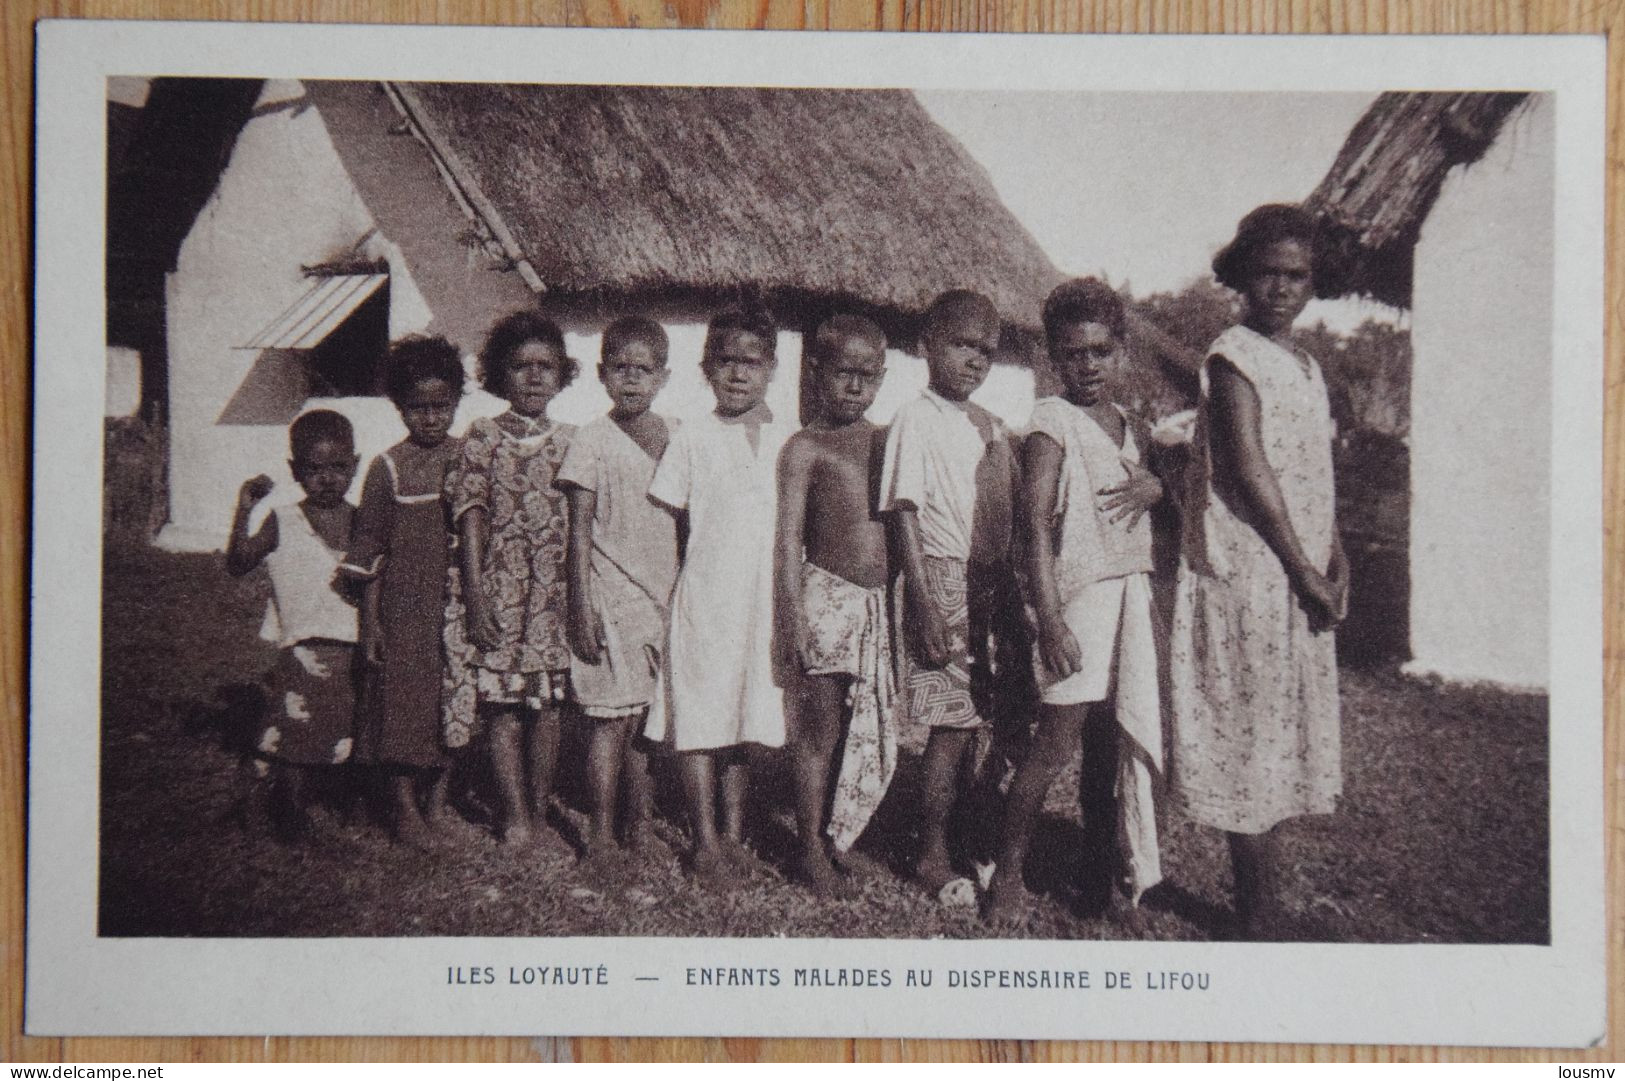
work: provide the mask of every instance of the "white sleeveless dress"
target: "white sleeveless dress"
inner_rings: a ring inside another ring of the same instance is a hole
[[[1194,466],[1202,474],[1190,488],[1199,505],[1185,507],[1185,532],[1170,643],[1172,730],[1169,777],[1172,800],[1192,819],[1228,831],[1254,835],[1299,814],[1331,813],[1341,792],[1339,705],[1334,633],[1315,630],[1279,559],[1261,536],[1229,478],[1213,475],[1210,456],[1209,365],[1221,355],[1254,387],[1260,402],[1263,445],[1299,541],[1317,568],[1328,568],[1335,538],[1332,426],[1324,380],[1314,361],[1239,325],[1225,332],[1212,345],[1202,371]]]

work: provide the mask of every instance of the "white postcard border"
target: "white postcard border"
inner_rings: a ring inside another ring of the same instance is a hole
[[[38,32],[30,792],[26,1027],[31,1034],[623,1034],[1022,1037],[1586,1046],[1602,1038],[1606,1027],[1602,766],[1602,420],[1604,53],[1603,38],[1246,38],[831,34],[279,25],[43,22]],[[1515,89],[1556,91],[1558,155],[1553,392],[1551,755],[1552,943],[1549,947],[750,939],[100,939],[96,936],[99,709],[101,446],[104,336],[105,77],[131,74],[447,80],[1103,90],[1238,90]],[[448,968],[604,965],[609,985],[550,988],[448,986]],[[947,989],[949,969],[1082,968],[1095,977],[1088,992]],[[793,967],[887,968],[890,989],[829,991],[789,987]],[[779,968],[777,989],[690,988],[682,983],[688,965]],[[1145,971],[1207,971],[1208,992],[1145,990]],[[929,992],[901,986],[906,970],[931,968],[936,980]],[[1133,972],[1134,990],[1105,989],[1106,971]]]

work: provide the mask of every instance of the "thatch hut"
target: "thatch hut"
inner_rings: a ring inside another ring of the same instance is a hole
[[[1555,173],[1553,107],[1549,95],[1510,93],[1389,93],[1380,96],[1354,128],[1330,171],[1308,201],[1321,218],[1327,234],[1319,290],[1326,296],[1361,294],[1410,310],[1414,366],[1411,394],[1410,626],[1413,670],[1452,678],[1544,687],[1548,678],[1551,381]]]
[[[1025,361],[1042,298],[1061,275],[998,198],[986,174],[906,91],[658,88],[266,81],[210,167],[207,202],[167,216],[186,223],[164,276],[164,367],[148,366],[166,385],[142,390],[167,400],[170,486],[165,546],[206,549],[223,543],[236,485],[266,467],[290,499],[283,430],[296,413],[318,402],[352,416],[366,456],[404,434],[379,390],[377,360],[390,341],[412,332],[442,333],[472,355],[493,319],[520,307],[538,307],[561,322],[575,356],[593,362],[602,324],[628,310],[659,317],[671,335],[673,376],[658,408],[681,416],[711,407],[697,367],[704,321],[718,307],[750,296],[772,306],[785,327],[771,403],[782,416],[799,412],[800,333],[836,307],[869,313],[906,349],[912,347],[920,311],[942,289],[968,285],[994,297],[1007,319],[1007,354],[984,390],[991,404],[1019,424],[1033,398],[1033,376]],[[882,417],[925,382],[922,363],[898,350],[876,411]],[[608,406],[590,374],[554,402],[558,418],[583,422]],[[460,421],[498,405],[473,395]],[[149,210],[165,193],[143,189],[130,197]]]

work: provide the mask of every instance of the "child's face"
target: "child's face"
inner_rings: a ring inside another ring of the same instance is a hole
[[[1286,331],[1301,313],[1312,295],[1312,258],[1307,245],[1297,239],[1282,239],[1259,250],[1251,265],[1246,292],[1249,325],[1271,336]]]
[[[975,313],[962,313],[948,318],[927,335],[924,345],[929,371],[929,384],[932,390],[948,400],[964,401],[986,380],[998,342],[999,328],[996,321]]]
[[[814,370],[815,385],[821,398],[826,419],[838,424],[850,424],[860,419],[872,404],[883,381],[885,370],[885,352],[874,343],[857,337],[845,339],[838,353],[819,364]]]
[[[420,447],[434,447],[443,442],[448,433],[455,413],[457,398],[455,391],[444,379],[426,378],[415,382],[398,406],[411,441]]]
[[[735,330],[727,333],[705,360],[704,371],[716,397],[718,414],[727,417],[738,416],[762,404],[775,366],[775,359],[766,342],[756,335],[747,331]]]
[[[1079,405],[1094,405],[1108,397],[1107,376],[1121,361],[1121,345],[1108,326],[1094,322],[1072,322],[1058,325],[1048,338],[1049,355],[1066,388],[1068,399]]]
[[[320,439],[307,447],[302,455],[288,462],[293,476],[305,491],[310,504],[317,507],[330,508],[340,505],[353,480],[358,464],[358,458],[350,444],[328,439]]]
[[[553,343],[532,340],[522,344],[510,353],[505,362],[504,383],[505,396],[516,413],[532,418],[542,416],[550,402],[562,389],[565,356]]]
[[[654,349],[646,342],[632,341],[621,347],[599,365],[599,376],[613,404],[612,415],[624,419],[639,416],[650,408],[654,399],[667,382],[669,371]]]

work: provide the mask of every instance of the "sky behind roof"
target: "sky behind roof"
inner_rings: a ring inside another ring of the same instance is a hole
[[[1098,93],[920,91],[917,95],[933,118],[956,137],[988,171],[1002,199],[1064,273],[1105,277],[1116,286],[1128,282],[1136,295],[1177,289],[1208,271],[1213,253],[1229,239],[1242,214],[1265,202],[1298,202],[1310,193],[1329,168],[1348,133],[1376,96],[1363,93]],[[1393,320],[1399,313],[1367,301],[1316,302],[1304,317],[1346,329],[1368,316]]]

